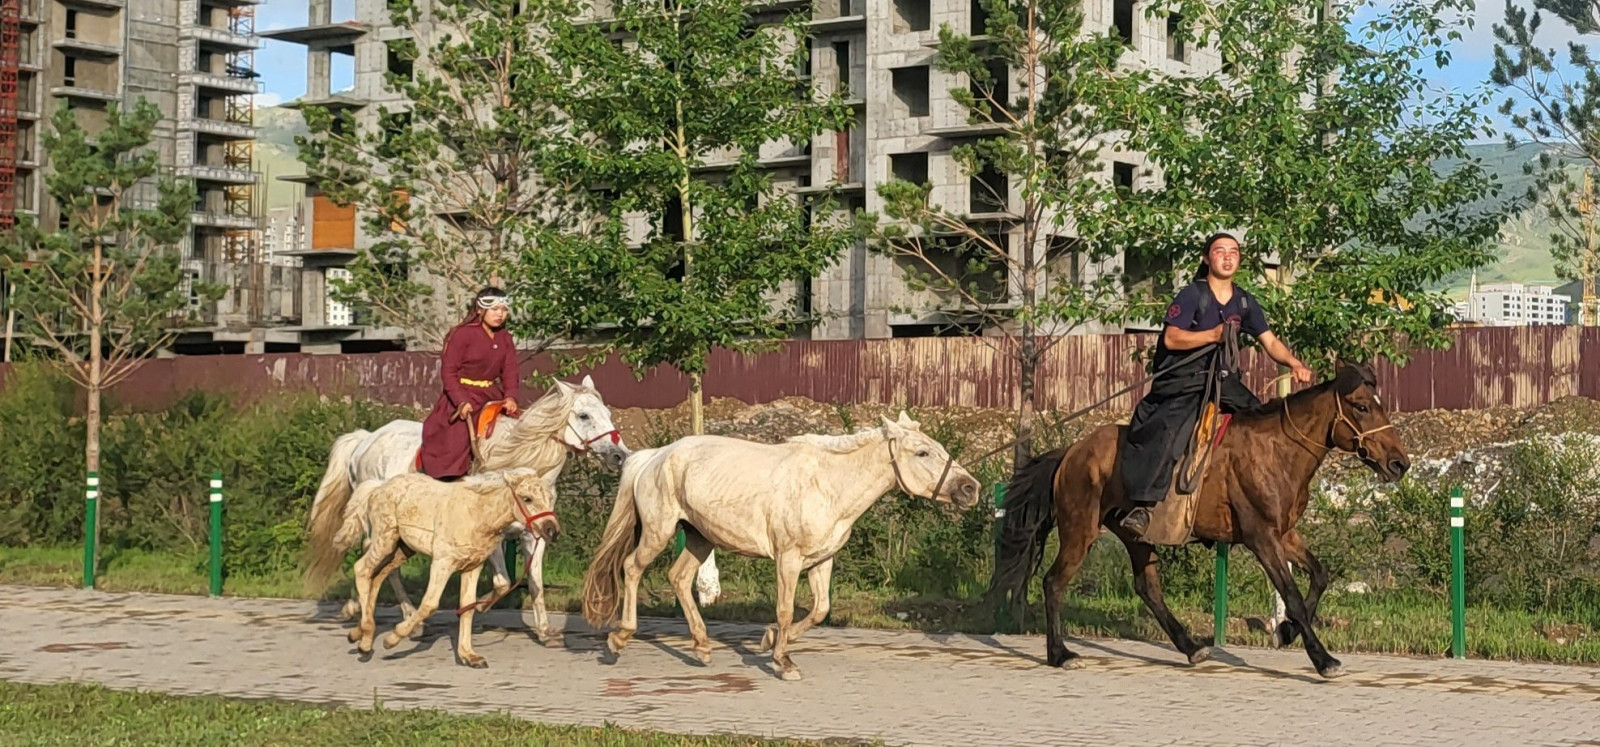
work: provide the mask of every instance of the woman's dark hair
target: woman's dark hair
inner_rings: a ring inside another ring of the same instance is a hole
[[[1229,239],[1242,246],[1241,242],[1231,233],[1220,231],[1212,234],[1205,239],[1202,245],[1202,256],[1200,265],[1194,277],[1193,283],[1205,279],[1209,276],[1209,266],[1207,257],[1212,246],[1220,239]]]

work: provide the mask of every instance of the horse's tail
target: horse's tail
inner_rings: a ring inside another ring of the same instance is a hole
[[[1068,450],[1060,448],[1034,458],[1017,470],[1007,486],[1003,505],[1005,513],[996,554],[994,572],[988,592],[991,596],[997,594],[1017,605],[1025,605],[1028,583],[1037,572],[1044,553],[1045,541],[1054,525],[1054,477]]]
[[[351,458],[359,444],[371,434],[367,430],[357,430],[337,438],[329,452],[329,464],[313,501],[307,524],[308,535],[305,553],[305,582],[308,593],[319,594],[325,589],[348,547],[339,547],[335,541],[345,523],[346,510],[352,495]]]
[[[649,451],[632,453],[624,464],[619,481],[618,493],[599,546],[585,575],[582,597],[582,607],[585,620],[598,629],[606,625],[615,617],[620,605],[625,563],[639,543],[639,520],[635,496],[635,484],[639,478],[639,472],[651,466],[654,462]]]

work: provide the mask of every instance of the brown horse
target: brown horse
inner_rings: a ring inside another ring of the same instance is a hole
[[[1289,619],[1277,632],[1284,644],[1303,634],[1307,652],[1320,675],[1329,679],[1343,674],[1340,663],[1330,655],[1311,628],[1328,576],[1295,527],[1309,503],[1311,478],[1333,448],[1354,453],[1385,481],[1398,481],[1410,467],[1407,455],[1378,396],[1375,378],[1367,366],[1341,364],[1333,379],[1234,417],[1212,457],[1196,497],[1192,540],[1244,544],[1255,555],[1287,607]],[[1060,550],[1044,581],[1048,663],[1059,668],[1082,663],[1064,644],[1060,612],[1063,594],[1104,525],[1124,542],[1130,557],[1136,590],[1179,651],[1194,665],[1210,657],[1210,649],[1195,642],[1163,602],[1154,545],[1130,536],[1112,517],[1130,507],[1124,497],[1117,463],[1127,426],[1102,426],[1073,445],[1037,457],[1015,473],[1006,493],[1006,512],[992,589],[1025,601],[1027,584],[1038,568],[1053,519],[1060,532]],[[1310,572],[1310,592],[1303,598],[1292,577],[1289,562]]]

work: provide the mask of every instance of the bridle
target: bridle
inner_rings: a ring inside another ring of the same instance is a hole
[[[890,452],[891,464],[895,475],[897,486],[900,490],[908,495],[915,494],[907,485],[900,470],[895,445],[896,438],[887,436],[886,443]],[[936,499],[951,470],[954,460],[952,455],[947,454],[946,461],[934,488],[929,494]]]
[[[1343,409],[1343,397],[1334,391],[1334,399],[1336,407],[1336,417],[1329,427],[1327,442],[1332,443],[1334,435],[1332,431],[1342,424],[1351,431],[1354,448],[1349,451],[1367,462],[1373,461],[1365,444],[1366,439],[1373,434],[1393,428],[1393,422],[1363,431]],[[1288,407],[1288,399],[1282,399],[1284,416],[1294,434],[1312,449],[1313,453],[1319,448],[1325,453],[1330,447],[1326,445],[1319,447],[1303,432],[1293,420]]]
[[[496,593],[485,599],[479,600],[473,604],[456,608],[455,615],[460,616],[470,609],[476,612],[487,612],[496,603],[518,587],[525,583],[531,583],[532,571],[534,559],[531,552],[524,565],[523,581],[508,586],[504,592]],[[533,534],[535,522],[542,518],[557,516],[553,510],[530,513],[507,481],[511,501],[517,514],[521,517],[525,531]]]
[[[551,435],[551,439],[561,444],[574,453],[585,454],[592,452],[590,445],[608,437],[613,445],[620,445],[621,439],[620,431],[616,427],[588,439],[583,439],[569,421],[562,432],[571,431],[573,435],[580,437],[580,444],[575,446],[554,434]]]

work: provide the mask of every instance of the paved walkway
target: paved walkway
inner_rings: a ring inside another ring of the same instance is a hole
[[[1232,648],[1197,668],[1188,668],[1170,647],[1119,641],[1074,641],[1090,665],[1072,672],[1042,666],[1043,638],[950,636],[840,629],[816,629],[792,650],[806,678],[793,684],[774,677],[767,657],[751,653],[759,627],[713,624],[713,664],[694,664],[682,623],[651,619],[616,665],[600,661],[601,639],[576,618],[569,618],[564,650],[534,644],[519,614],[500,610],[480,617],[474,644],[491,666],[477,671],[454,663],[454,615],[442,614],[430,621],[427,638],[384,650],[380,639],[394,619],[380,617],[377,654],[361,662],[329,606],[297,601],[102,593],[0,586],[0,678],[28,682],[85,681],[178,694],[216,694],[355,706],[424,707],[463,712],[503,711],[537,721],[808,738],[879,738],[891,744],[1242,745],[1600,745],[1600,668],[1342,655],[1348,676],[1328,683],[1317,678],[1304,653]]]

